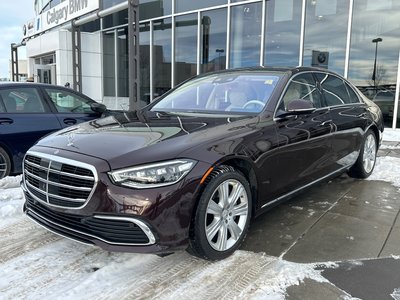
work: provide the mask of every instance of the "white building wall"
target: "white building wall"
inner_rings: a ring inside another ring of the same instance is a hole
[[[48,32],[26,42],[27,51],[26,49],[29,65],[28,76],[33,76],[36,82],[37,80],[34,73],[35,67],[35,58],[48,54],[55,53],[56,61],[56,85],[64,85],[68,81],[72,87],[73,81],[72,48],[72,39],[71,32],[65,29]],[[81,33],[82,92],[98,102],[102,101],[103,88],[102,73],[101,36],[100,32],[96,33]]]

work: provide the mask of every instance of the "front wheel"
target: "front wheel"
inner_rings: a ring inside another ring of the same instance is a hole
[[[222,167],[210,175],[210,179],[200,198],[193,224],[191,229],[190,248],[187,250],[192,254],[210,260],[217,260],[225,258],[232,254],[240,245],[247,233],[251,216],[251,209],[252,205],[251,194],[249,184],[244,176],[231,167]]]
[[[377,138],[372,130],[368,130],[362,143],[360,153],[358,158],[355,164],[350,168],[349,173],[350,177],[361,178],[366,178],[370,176],[374,168],[376,162],[377,148]]]

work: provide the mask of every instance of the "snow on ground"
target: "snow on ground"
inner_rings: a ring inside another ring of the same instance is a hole
[[[400,130],[398,129],[396,130],[388,128],[385,128],[383,134],[383,141],[398,142],[400,142]]]
[[[0,277],[0,299],[143,299],[153,298],[162,299],[285,299],[286,289],[290,286],[299,284],[307,278],[319,282],[328,282],[321,274],[321,264],[304,264],[294,263],[260,253],[241,251],[222,261],[211,262],[196,258],[182,251],[163,258],[153,255],[122,253],[112,253],[63,238],[51,233],[32,222],[22,213],[23,195],[19,185],[22,176],[0,179],[0,274],[7,274]],[[384,180],[400,187],[400,158],[388,157],[379,157],[375,170],[369,180]],[[384,139],[400,140],[400,132],[385,132]],[[323,264],[325,268],[335,268],[336,264],[328,262]],[[398,300],[399,291],[395,290],[391,296]]]
[[[385,157],[378,157],[375,168],[371,176],[366,179],[370,180],[379,180],[388,182],[399,188],[400,188],[400,158],[387,156]]]
[[[182,251],[163,258],[153,255],[122,253],[111,253],[98,248],[77,243],[51,233],[32,222],[22,213],[23,197],[19,184],[22,176],[0,179],[0,234],[1,238],[0,257],[0,274],[8,274],[0,277],[0,299],[7,299],[136,299],[146,299],[150,298],[165,299],[228,299],[235,298],[258,299],[284,299],[286,288],[301,283],[306,277],[318,282],[328,282],[320,274],[321,270],[320,265],[291,263],[278,258],[259,253],[239,251],[224,261],[211,262],[196,258]]]

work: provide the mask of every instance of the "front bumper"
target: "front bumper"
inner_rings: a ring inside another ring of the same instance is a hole
[[[179,249],[184,249],[188,246],[189,230],[200,187],[199,182],[201,177],[208,168],[208,164],[199,162],[192,171],[191,177],[171,186],[154,189],[137,190],[113,185],[107,175],[108,169],[95,168],[97,180],[92,194],[82,207],[62,207],[49,203],[38,197],[36,191],[27,188],[25,177],[21,185],[25,196],[24,212],[32,220],[47,229],[55,233],[82,243],[96,245],[106,250],[111,251],[146,253],[167,253]],[[92,160],[91,164],[96,167],[96,162]],[[62,157],[69,156],[66,151]]]
[[[163,248],[156,244],[157,239],[149,225],[135,217],[119,215],[105,214],[96,214],[92,216],[83,216],[56,212],[32,198],[26,189],[23,184],[22,187],[26,200],[23,209],[27,216],[36,223],[52,232],[62,236],[85,244],[96,245],[107,250],[114,251],[127,251],[127,247],[136,247],[135,252],[162,252]]]

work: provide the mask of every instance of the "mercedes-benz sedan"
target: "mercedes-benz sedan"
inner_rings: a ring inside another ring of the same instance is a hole
[[[29,150],[24,159],[23,187],[26,199],[24,210],[31,219],[54,232],[81,242],[96,245],[108,250],[163,254],[186,248],[190,253],[211,260],[223,259],[235,251],[244,239],[252,219],[294,194],[313,184],[345,172],[357,178],[367,178],[373,170],[383,130],[381,111],[373,102],[367,99],[348,81],[329,71],[310,68],[280,69],[269,68],[230,70],[198,76],[180,85],[140,111],[124,113],[70,127],[46,137]]]

